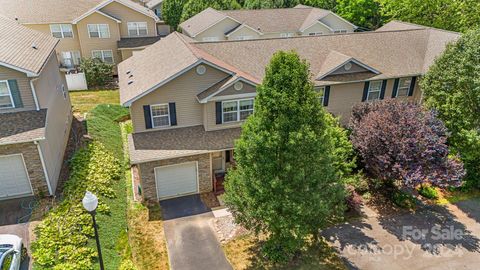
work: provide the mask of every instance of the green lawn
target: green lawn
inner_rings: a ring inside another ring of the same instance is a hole
[[[78,113],[83,114],[89,112],[99,104],[119,104],[119,90],[96,90],[92,91],[88,90],[89,91],[71,91],[70,94],[71,101],[73,108],[74,113]]]

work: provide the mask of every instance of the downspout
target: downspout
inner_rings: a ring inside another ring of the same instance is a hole
[[[35,104],[36,110],[39,111],[40,109],[40,108],[38,100],[35,89],[33,82],[37,80],[38,78],[39,77],[35,78],[34,78],[30,80],[30,85],[33,97]]]
[[[43,156],[42,151],[40,146],[39,141],[34,141],[34,144],[38,146],[37,147],[41,162],[44,173],[48,188],[50,195],[53,196],[53,194],[51,186],[50,181],[46,167],[46,165]]]

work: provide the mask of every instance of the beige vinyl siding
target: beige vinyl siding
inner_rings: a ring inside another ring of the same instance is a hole
[[[248,27],[243,27],[232,33],[233,34],[228,37],[229,40],[236,40],[237,37],[242,36],[251,36],[253,40],[254,39],[257,39],[262,37],[259,33],[255,31]]]
[[[128,33],[127,22],[146,22],[148,30],[148,36],[157,36],[156,27],[156,23],[154,19],[150,17],[132,9],[120,4],[116,2],[112,2],[100,10],[108,14],[120,19],[122,21],[120,25],[120,33],[121,37],[129,37]]]
[[[149,105],[160,104],[176,102],[177,127],[183,127],[203,124],[202,111],[202,106],[197,100],[196,95],[211,86],[225,78],[227,74],[212,67],[206,65],[207,69],[205,75],[198,75],[195,70],[195,67],[168,83],[164,85],[147,95],[134,102],[130,108],[131,116],[134,128],[134,132],[146,131],[144,118],[143,105]]]
[[[71,106],[70,101],[66,87],[65,77],[63,73],[59,72],[56,58],[54,54],[49,60],[39,77],[34,83],[41,108],[48,108],[47,113],[45,136],[45,140],[40,142],[41,149],[52,189],[54,192],[57,185],[60,172],[62,165],[65,148],[67,143],[70,129],[71,119]],[[67,95],[65,100],[61,89],[64,84]]]
[[[11,112],[21,111],[32,110],[36,109],[35,104],[30,85],[30,80],[25,73],[20,72],[6,67],[0,66],[0,80],[17,80],[18,87],[21,95],[23,106],[22,108],[0,109],[0,113]]]
[[[344,21],[336,16],[332,14],[329,14],[321,19],[322,23],[326,24],[326,25],[335,30],[345,29],[348,32],[353,32],[354,30],[353,26]]]
[[[330,29],[329,29],[324,25],[321,23],[318,22],[309,27],[304,30],[303,33],[304,36],[308,36],[310,32],[311,33],[316,33],[320,32],[324,34],[328,34],[332,33]]]
[[[92,51],[97,50],[111,50],[113,54],[114,62],[116,65],[121,61],[121,57],[117,49],[117,42],[120,38],[119,24],[113,20],[102,15],[97,13],[92,13],[91,15],[86,17],[77,24],[78,34],[80,38],[81,48],[81,53],[83,57],[88,58],[92,58]],[[90,24],[106,24],[109,26],[110,38],[90,38],[89,35],[87,25]]]
[[[72,25],[73,37],[74,38],[65,38],[59,39],[59,42],[56,48],[57,57],[60,63],[63,59],[61,54],[62,52],[73,51],[77,51],[81,52],[79,37],[79,34],[77,29],[77,25]],[[44,33],[48,35],[52,35],[50,29],[50,24],[27,24],[23,26],[25,26],[30,28]],[[84,57],[84,55],[80,56]]]
[[[218,37],[220,41],[221,40],[225,40],[226,38],[225,33],[233,29],[239,25],[238,23],[233,20],[229,18],[225,18],[225,19],[210,27],[196,36],[195,39],[199,41],[203,41],[203,38],[208,37]]]

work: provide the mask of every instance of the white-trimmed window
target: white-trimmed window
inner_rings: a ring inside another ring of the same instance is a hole
[[[334,33],[345,33],[349,32],[345,29],[337,29],[339,30],[334,30],[333,34]]]
[[[73,34],[72,25],[70,24],[51,24],[50,27],[51,32],[53,37],[60,38],[73,38]]]
[[[169,104],[159,104],[155,105],[151,105],[150,107],[152,123],[152,127],[163,127],[170,126]]]
[[[323,35],[323,32],[311,32],[307,34],[310,36],[318,36]]]
[[[127,24],[128,32],[129,36],[144,36],[148,34],[148,31],[147,22],[128,22]]]
[[[219,41],[220,40],[219,37],[212,36],[210,37],[204,37],[203,36],[202,41],[209,42]]]
[[[99,59],[104,62],[107,63],[113,64],[114,62],[113,54],[112,50],[93,50],[92,53],[92,57],[95,58]]]
[[[249,40],[253,39],[253,36],[247,35],[242,35],[234,37],[234,40]]]
[[[399,97],[408,96],[409,91],[411,86],[412,80],[412,78],[400,78],[399,80],[399,84],[398,84],[396,97]]]
[[[324,103],[325,93],[325,86],[321,86],[323,87],[319,87],[315,89],[317,93],[317,95],[323,107]]]
[[[62,64],[63,66],[68,68],[72,68],[76,66],[80,65],[81,58],[80,53],[79,51],[66,51],[68,52],[63,52],[61,53],[62,57]]]
[[[280,33],[280,37],[283,38],[289,38],[294,36],[294,33],[289,32],[287,33]]]
[[[107,24],[87,24],[88,33],[90,38],[110,38],[109,25]]]
[[[10,89],[8,83],[8,81],[4,80],[2,81],[0,81],[0,109],[11,108],[15,107],[14,106],[13,100]]]
[[[377,100],[380,99],[382,85],[382,81],[371,81],[369,85],[367,97],[367,101]]]
[[[253,113],[254,109],[254,99],[241,99],[243,100],[222,101],[222,122],[224,123],[240,121],[247,119],[247,117]]]

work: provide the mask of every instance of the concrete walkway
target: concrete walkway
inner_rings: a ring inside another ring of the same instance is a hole
[[[214,218],[213,213],[209,212],[203,214],[180,218],[164,221],[164,229],[167,242],[167,246],[169,257],[170,266],[172,270],[230,270],[232,268],[226,258],[215,234],[210,225],[210,221]]]
[[[439,206],[427,206],[413,214],[407,214],[384,217],[367,207],[362,208],[366,216],[363,220],[337,226],[323,232],[324,237],[333,244],[350,269],[392,270],[409,269],[436,269],[440,270],[473,269],[480,269],[480,200],[471,200],[443,207]]]

